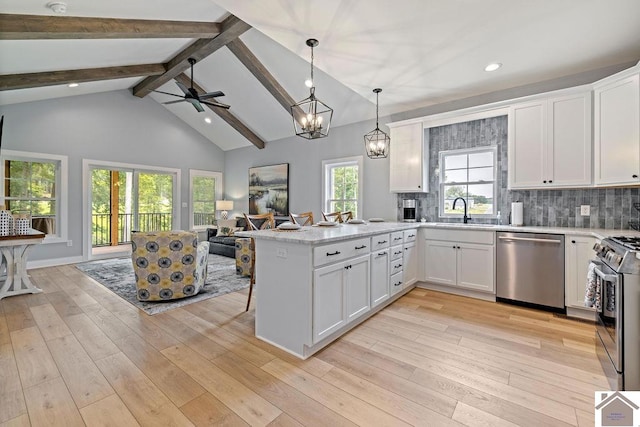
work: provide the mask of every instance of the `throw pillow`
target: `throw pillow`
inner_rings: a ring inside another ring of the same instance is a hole
[[[233,228],[229,227],[220,227],[218,230],[217,236],[223,237],[224,236],[232,236],[233,234]]]

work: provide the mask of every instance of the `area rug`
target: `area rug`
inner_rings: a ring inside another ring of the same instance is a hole
[[[249,278],[237,275],[235,268],[235,259],[209,253],[208,262],[207,277],[203,288],[196,296],[175,300],[151,302],[137,301],[134,273],[130,257],[105,259],[76,264],[77,268],[128,302],[141,309],[151,315],[156,314],[210,298],[247,288],[249,284]]]

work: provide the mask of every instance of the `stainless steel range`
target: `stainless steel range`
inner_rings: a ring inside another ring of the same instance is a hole
[[[597,255],[595,273],[600,288],[600,306],[597,311],[597,343],[598,354],[612,390],[640,390],[640,237],[611,237],[603,239],[601,243],[594,246]]]

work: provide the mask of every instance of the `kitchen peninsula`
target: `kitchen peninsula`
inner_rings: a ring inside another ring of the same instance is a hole
[[[411,289],[418,278],[417,223],[370,223],[361,224],[341,224],[331,227],[313,226],[294,231],[268,230],[236,233],[239,237],[254,237],[256,249],[256,291],[255,325],[257,337],[301,358],[307,358]]]

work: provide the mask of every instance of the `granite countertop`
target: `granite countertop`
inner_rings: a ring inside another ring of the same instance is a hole
[[[307,226],[295,231],[273,230],[247,231],[236,232],[235,235],[242,237],[252,237],[256,239],[274,240],[284,242],[304,244],[319,244],[351,239],[379,234],[418,228],[420,223],[394,222],[367,222],[364,224],[339,224],[331,227],[323,226]]]
[[[640,232],[633,230],[601,229],[596,229],[564,227],[532,226],[492,225],[494,224],[474,224],[430,222],[420,223],[420,227],[431,228],[466,229],[471,230],[501,231],[516,232],[544,233],[583,236],[589,236],[601,239],[611,236],[640,236]]]
[[[600,229],[536,226],[519,226],[486,224],[430,222],[421,223],[395,222],[368,222],[364,224],[340,224],[332,227],[316,226],[307,226],[295,231],[268,230],[235,232],[236,236],[303,244],[321,244],[391,232],[419,228],[439,228],[463,230],[502,231],[558,234],[580,236],[589,236],[601,239],[606,237],[619,235],[632,236],[640,236],[640,232],[632,230]]]

